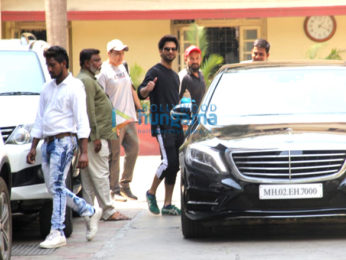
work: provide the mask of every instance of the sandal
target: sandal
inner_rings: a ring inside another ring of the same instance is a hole
[[[107,219],[106,221],[120,221],[125,220],[129,220],[132,218],[130,218],[125,215],[124,215],[117,211],[118,212],[116,212]]]

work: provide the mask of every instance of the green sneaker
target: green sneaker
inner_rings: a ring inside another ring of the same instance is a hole
[[[157,215],[160,214],[160,211],[157,205],[156,198],[156,196],[148,193],[148,190],[146,193],[146,197],[149,209],[150,212]]]
[[[162,216],[163,215],[167,215],[176,216],[181,215],[181,210],[175,206],[173,205],[167,205],[169,206],[164,206],[161,211]]]

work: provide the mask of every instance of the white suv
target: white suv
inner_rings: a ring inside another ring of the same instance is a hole
[[[36,114],[39,104],[39,97],[43,84],[50,79],[43,54],[44,49],[48,47],[47,43],[43,41],[29,40],[23,37],[22,39],[0,40],[0,109],[1,113],[0,120],[0,129],[8,156],[12,175],[11,205],[13,214],[32,214],[39,213],[40,217],[40,230],[43,237],[49,233],[50,229],[50,220],[52,209],[51,197],[44,183],[43,174],[41,170],[41,141],[37,148],[37,153],[35,165],[30,165],[26,163],[26,157],[30,149],[32,139],[30,133],[33,124],[35,120]],[[72,232],[72,212],[68,209],[65,223],[66,227],[64,235],[69,236]],[[69,181],[67,185],[71,185]]]
[[[4,259],[7,260],[11,258],[12,236],[12,221],[11,214],[10,195],[11,175],[10,166],[8,158],[6,154],[5,148],[2,137],[0,132],[0,259]]]

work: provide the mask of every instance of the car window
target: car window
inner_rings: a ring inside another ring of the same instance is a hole
[[[232,118],[252,116],[293,115],[304,115],[325,114],[346,113],[346,69],[342,67],[334,67],[326,66],[324,67],[268,68],[262,68],[242,70],[234,70],[224,73],[209,103],[214,105],[214,111],[218,116],[218,124],[228,124]]]
[[[44,80],[44,75],[37,56],[35,52],[27,51],[7,51],[0,51],[0,94],[3,95],[7,93],[23,92],[35,94],[39,94],[45,81]]]

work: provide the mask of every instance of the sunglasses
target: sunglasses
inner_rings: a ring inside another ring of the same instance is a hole
[[[171,48],[167,47],[164,47],[163,50],[168,52],[171,51],[177,51],[177,48],[173,47]]]

